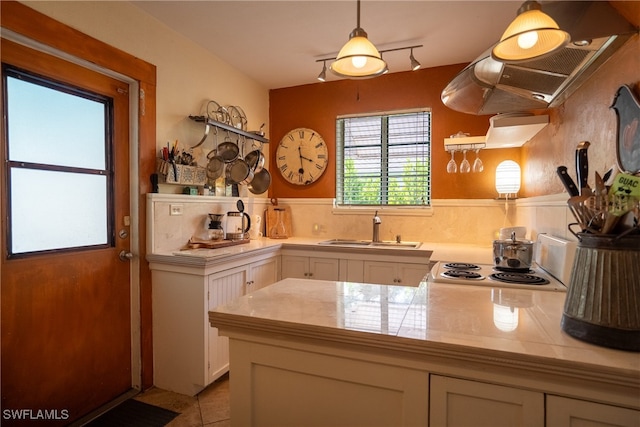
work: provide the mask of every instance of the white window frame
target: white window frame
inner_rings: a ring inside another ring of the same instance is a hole
[[[431,147],[433,142],[431,138],[432,117],[430,108],[420,108],[416,109],[375,112],[363,114],[345,115],[338,116],[336,119],[336,194],[343,190],[339,187],[343,181],[344,165],[344,150],[342,142],[341,131],[339,127],[339,120],[347,118],[388,116],[415,113],[429,113],[429,145],[428,150],[429,156],[428,199],[426,204],[422,205],[348,205],[338,204],[338,197],[334,199],[332,212],[336,214],[362,214],[377,211],[381,211],[388,215],[411,216],[419,215],[422,216],[430,216],[433,214],[431,192],[431,177],[432,171],[431,160]]]

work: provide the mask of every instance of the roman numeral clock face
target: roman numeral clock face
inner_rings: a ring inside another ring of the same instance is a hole
[[[282,139],[277,147],[276,156],[276,161],[278,169],[283,177],[289,182],[296,185],[308,185],[316,181],[324,172],[326,168],[328,160],[328,151],[327,146],[322,137],[316,132],[307,128],[298,128],[287,133]]]

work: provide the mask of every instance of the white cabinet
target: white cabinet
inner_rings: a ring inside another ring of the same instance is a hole
[[[428,273],[429,269],[428,263],[422,264],[388,262],[364,261],[364,282],[369,283],[408,286],[418,286],[423,277]]]
[[[320,280],[324,280],[339,281],[339,260],[332,258],[313,257],[286,255],[282,255],[281,266],[281,278],[302,278]]]
[[[640,427],[640,411],[631,409],[577,399],[545,394],[541,391],[526,390],[515,387],[491,384],[465,379],[453,378],[436,375],[430,375],[430,425],[451,427],[462,426],[490,426],[589,427]]]
[[[218,335],[218,329],[210,326],[208,320],[208,312],[218,306],[243,295],[278,281],[279,256],[275,252],[227,264],[222,264],[223,270],[219,271],[215,268],[195,267],[174,267],[170,265],[152,265],[152,299],[154,370],[154,385],[160,388],[188,395],[194,395],[228,371],[229,361],[228,338]]]
[[[247,293],[253,292],[274,283],[279,280],[279,263],[280,257],[273,257],[254,262],[248,265],[248,270]]]
[[[245,294],[248,282],[248,267],[244,266],[212,274],[208,278],[208,302],[207,309],[204,315],[218,306],[226,303]],[[211,383],[228,371],[229,359],[229,349],[228,338],[224,336],[220,336],[217,328],[209,327],[208,332],[207,384]]]
[[[546,419],[546,427],[606,427],[604,426],[636,427],[640,426],[640,411],[580,400],[550,395],[546,397],[547,410]]]
[[[511,426],[544,427],[544,393],[472,381],[435,375],[430,376],[430,395],[429,410],[430,425],[439,427],[476,426]]]

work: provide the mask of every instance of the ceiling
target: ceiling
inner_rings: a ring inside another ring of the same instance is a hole
[[[323,66],[319,59],[335,57],[357,23],[357,4],[355,0],[277,1],[262,0],[254,1],[137,1],[131,2],[173,30],[192,40],[268,89],[273,89],[314,83]],[[414,50],[414,55],[424,68],[460,63],[469,63],[498,40],[516,13],[521,1],[505,1],[362,0],[360,26],[368,33],[369,39],[381,50],[421,44],[425,46]],[[391,73],[409,70],[409,50],[384,53]],[[338,80],[337,76],[327,71],[327,81]]]

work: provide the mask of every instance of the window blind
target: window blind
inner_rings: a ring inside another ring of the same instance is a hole
[[[337,204],[344,206],[360,205],[365,206],[430,206],[430,186],[431,114],[430,109],[422,111],[337,118],[337,157]]]

